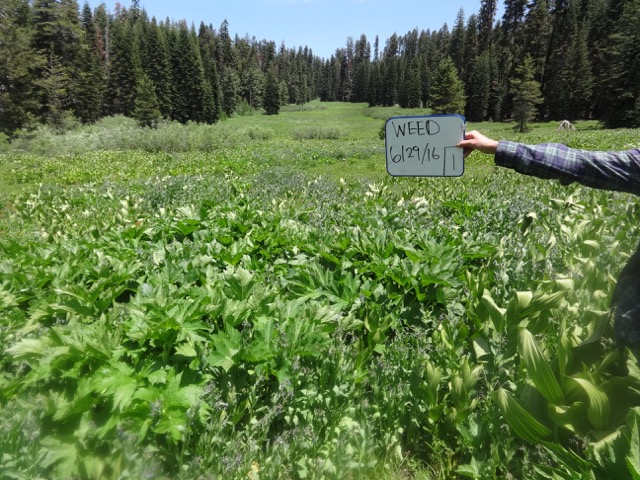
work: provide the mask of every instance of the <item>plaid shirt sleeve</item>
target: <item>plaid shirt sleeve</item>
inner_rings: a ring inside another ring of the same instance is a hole
[[[508,141],[500,141],[495,156],[496,165],[513,169],[521,173],[547,179],[556,179],[564,183],[576,182],[594,188],[619,191],[640,195],[640,149],[633,149],[626,151],[610,152],[573,149],[561,144],[551,143],[536,145],[529,145]]]
[[[508,141],[500,141],[495,156],[496,165],[513,169],[521,173],[547,179],[556,179],[564,183],[576,182],[594,188],[619,191],[640,195],[640,149],[615,152],[602,152],[573,149],[561,144],[526,145]],[[614,335],[619,344],[629,346],[640,355],[640,246],[619,275],[613,298],[615,306],[614,323]]]

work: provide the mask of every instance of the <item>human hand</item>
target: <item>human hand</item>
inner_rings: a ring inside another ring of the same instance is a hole
[[[478,150],[483,153],[490,154],[495,154],[498,145],[498,141],[489,138],[477,131],[473,130],[465,133],[465,139],[459,142],[456,146],[464,149],[464,155],[465,159],[473,150]]]

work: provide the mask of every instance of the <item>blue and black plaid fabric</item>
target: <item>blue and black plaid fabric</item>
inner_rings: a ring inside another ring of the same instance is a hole
[[[603,152],[573,149],[561,144],[553,143],[534,145],[529,145],[508,141],[500,141],[495,156],[496,165],[513,169],[521,173],[547,179],[556,179],[565,184],[575,182],[589,187],[631,193],[640,196],[640,149],[614,152]],[[613,300],[615,306],[614,323],[614,334],[618,342],[636,349],[640,348],[640,245],[631,257],[619,276]]]

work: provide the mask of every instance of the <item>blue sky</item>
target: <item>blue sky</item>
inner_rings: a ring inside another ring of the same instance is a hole
[[[232,39],[237,33],[241,38],[247,34],[251,37],[275,41],[278,47],[283,40],[287,47],[309,46],[317,56],[328,58],[339,48],[344,47],[349,36],[356,40],[364,33],[373,47],[375,36],[379,35],[381,51],[389,37],[395,32],[400,36],[415,28],[419,30],[438,30],[446,23],[450,29],[454,26],[458,11],[462,8],[466,18],[480,10],[480,0],[273,0],[140,0],[140,4],[151,17],[155,16],[158,21],[169,18],[175,21],[185,19],[190,24],[195,23],[196,29],[202,20],[217,29],[225,18],[229,23],[229,29]],[[110,12],[114,12],[115,0],[88,0],[91,7],[104,3]],[[130,7],[130,0],[119,2],[126,7]],[[498,16],[502,11],[502,1],[499,6]]]

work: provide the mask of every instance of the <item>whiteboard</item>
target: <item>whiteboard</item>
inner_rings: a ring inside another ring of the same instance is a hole
[[[461,176],[464,172],[463,149],[456,146],[458,142],[464,139],[465,119],[462,115],[450,114],[452,115],[435,115],[390,117],[385,124],[385,143],[387,172],[393,176],[423,176],[454,177]]]

